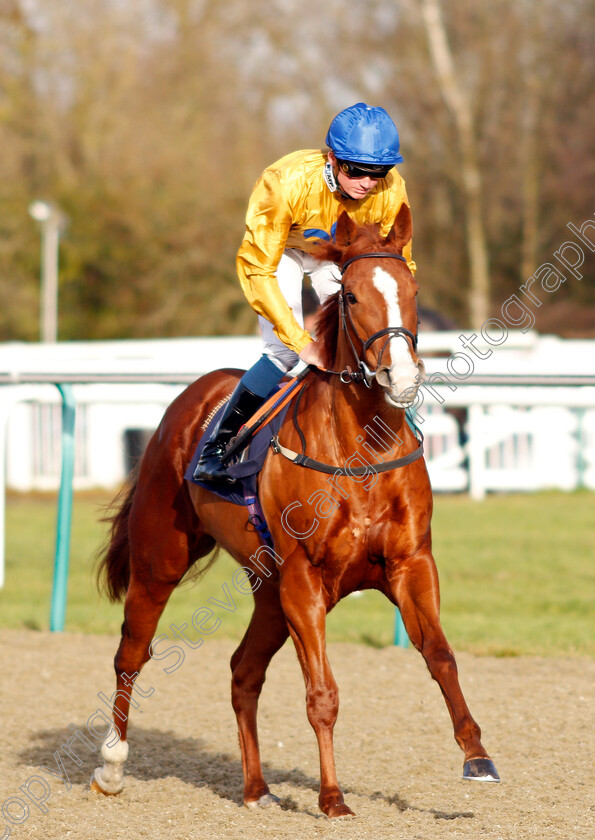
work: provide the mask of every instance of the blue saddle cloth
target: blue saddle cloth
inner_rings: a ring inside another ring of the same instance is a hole
[[[285,407],[255,434],[241,456],[240,460],[230,464],[227,469],[229,476],[235,478],[236,482],[205,482],[192,478],[195,468],[203,448],[226,406],[225,403],[217,412],[200,439],[193,457],[183,478],[209,490],[227,501],[238,505],[249,506],[249,499],[257,499],[257,477],[263,465],[272,438],[278,433],[289,405]]]

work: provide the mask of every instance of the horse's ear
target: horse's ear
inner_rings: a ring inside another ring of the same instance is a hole
[[[410,210],[407,204],[403,203],[400,208],[390,231],[384,243],[393,245],[398,252],[402,252],[403,246],[411,240],[412,236],[412,219]]]
[[[334,238],[337,245],[344,248],[348,246],[354,240],[357,230],[357,225],[351,219],[346,211],[342,211],[342,212],[338,219]]]

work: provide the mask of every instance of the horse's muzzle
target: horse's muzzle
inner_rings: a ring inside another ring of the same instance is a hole
[[[418,371],[412,384],[400,390],[397,390],[391,378],[390,367],[386,366],[382,366],[377,369],[375,374],[377,383],[385,390],[387,398],[392,405],[396,407],[405,409],[410,407],[414,403],[420,386],[425,376],[425,365],[420,358],[416,363],[417,371]]]

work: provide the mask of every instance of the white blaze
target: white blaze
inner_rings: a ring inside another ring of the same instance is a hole
[[[414,362],[411,353],[410,341],[405,336],[396,336],[390,340],[383,355],[382,364],[390,368],[390,379],[392,384],[391,395],[394,398],[417,385],[416,378],[419,372],[417,366]],[[382,295],[386,304],[388,327],[403,327],[403,322],[399,302],[397,283],[394,278],[382,268],[378,267],[374,270],[373,281],[374,286]],[[415,394],[411,393],[407,401],[411,402]],[[379,338],[378,343],[381,348],[384,338]]]

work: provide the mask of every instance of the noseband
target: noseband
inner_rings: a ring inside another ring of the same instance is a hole
[[[345,288],[342,282],[338,296],[341,327],[346,335],[357,364],[357,369],[353,371],[349,365],[342,371],[327,371],[339,375],[341,382],[347,384],[353,381],[362,381],[369,389],[380,367],[384,351],[392,338],[400,336],[411,341],[412,347],[415,353],[417,349],[417,335],[403,327],[387,327],[378,331],[364,341],[358,334],[350,314],[345,294]],[[386,340],[379,354],[376,370],[370,370],[363,359],[359,355],[351,337],[349,325],[362,346],[362,355],[364,355],[372,344],[379,339],[386,336]],[[340,268],[342,277],[350,265],[357,260],[373,258],[392,258],[407,262],[404,256],[394,253],[378,253],[374,252],[355,256],[346,261]]]

